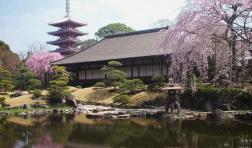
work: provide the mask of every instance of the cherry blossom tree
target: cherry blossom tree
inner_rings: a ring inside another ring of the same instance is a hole
[[[63,56],[59,53],[44,51],[40,51],[38,52],[37,52],[32,55],[26,60],[26,64],[29,69],[33,72],[43,81],[46,73],[52,73],[51,62],[59,60],[63,58]]]
[[[224,74],[229,78],[230,82],[233,82],[237,71],[237,67],[240,61],[240,58],[245,57],[252,42],[251,28],[252,26],[252,4],[251,0],[187,0],[187,4],[177,19],[176,24],[166,31],[164,33],[163,42],[161,46],[165,49],[171,49],[175,52],[171,55],[172,63],[170,72],[180,81],[184,81],[187,79],[186,75],[190,72],[194,74],[197,72],[200,77],[207,78],[208,62],[209,57],[214,57],[215,61],[215,80],[222,74]]]

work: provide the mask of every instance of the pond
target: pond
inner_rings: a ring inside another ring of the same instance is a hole
[[[50,115],[43,117],[32,118],[10,117],[0,117],[0,148],[27,148],[31,147],[38,148],[107,148],[161,148],[174,147],[178,148],[182,147],[203,148],[252,147],[252,125],[244,124],[233,122],[218,122],[220,123],[205,121],[170,121],[166,120],[144,119],[113,120],[97,119],[96,120],[88,119],[83,115]]]

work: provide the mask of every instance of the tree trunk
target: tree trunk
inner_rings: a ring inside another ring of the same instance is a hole
[[[237,55],[236,44],[236,39],[237,37],[233,31],[232,33],[231,39],[229,45],[229,46],[231,50],[232,55],[231,56],[231,68],[230,77],[231,87],[235,86],[234,85],[234,82],[236,82],[235,75],[237,71],[237,66],[236,68],[237,64],[237,59],[236,55],[237,57],[236,53]]]

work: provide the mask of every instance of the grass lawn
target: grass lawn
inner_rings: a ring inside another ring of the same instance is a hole
[[[109,88],[99,89],[92,87],[87,87],[89,88],[84,88],[75,90],[72,94],[76,100],[84,102],[95,102],[100,103],[109,104],[113,103],[113,98],[118,95],[120,94],[112,92],[110,91],[113,89]]]
[[[83,102],[95,102],[104,104],[108,104],[108,105],[113,103],[113,98],[121,94],[112,91],[112,88],[106,88],[98,89],[93,87],[81,88],[69,87],[69,90],[76,100]],[[165,95],[162,93],[145,91],[134,95],[130,95],[129,105],[133,106],[138,105],[139,105],[144,102],[147,101],[155,100],[157,98],[162,97]],[[42,104],[46,104],[48,103],[44,100],[33,100],[32,98],[32,94],[28,95],[26,95],[14,98],[11,98],[7,97],[6,102],[8,104],[12,107],[20,106],[26,104],[34,104],[38,103]],[[45,96],[49,93],[45,90],[44,89],[42,93]]]
[[[20,106],[26,104],[34,104],[38,103],[42,104],[46,104],[46,101],[44,100],[34,100],[32,99],[32,95],[30,94],[31,95],[26,95],[14,98],[8,98],[5,102],[11,106],[9,107],[13,107]]]
[[[129,105],[136,106],[141,104],[146,101],[150,101],[154,100],[158,98],[165,97],[165,94],[164,93],[154,92],[144,91],[146,92],[143,92],[136,94],[132,96],[131,97],[129,103]]]

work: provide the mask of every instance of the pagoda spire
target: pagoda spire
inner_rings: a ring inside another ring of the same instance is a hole
[[[66,16],[62,19],[56,22],[50,23],[48,24],[51,26],[57,27],[58,29],[57,31],[49,32],[47,33],[50,35],[56,36],[59,38],[56,40],[47,42],[48,44],[58,46],[58,48],[52,52],[58,52],[62,54],[60,55],[66,56],[70,55],[80,50],[78,47],[81,43],[81,42],[82,41],[77,38],[84,35],[87,35],[87,33],[82,32],[77,29],[77,28],[88,25],[86,24],[75,21],[70,18],[70,0],[66,0]]]
[[[70,14],[70,0],[66,0],[66,16],[69,16]]]

